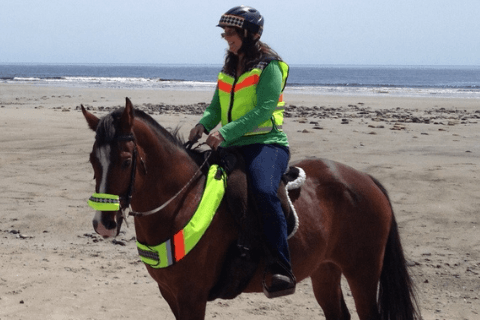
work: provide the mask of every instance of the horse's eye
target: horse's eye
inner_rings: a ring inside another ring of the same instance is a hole
[[[129,159],[124,160],[122,164],[122,169],[126,169],[129,168],[132,162],[132,161],[129,157]]]

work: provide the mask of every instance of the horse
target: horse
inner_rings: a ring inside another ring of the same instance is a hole
[[[340,285],[342,275],[347,279],[360,320],[408,320],[421,319],[413,281],[409,274],[392,205],[386,190],[376,179],[367,174],[340,163],[325,159],[311,158],[298,161],[295,165],[306,173],[306,180],[301,188],[289,191],[291,201],[298,214],[299,224],[297,232],[289,240],[293,272],[298,282],[310,276],[314,295],[327,320],[351,318]],[[82,111],[88,125],[96,134],[90,158],[95,176],[95,191],[99,194],[121,195],[107,205],[118,205],[113,209],[96,212],[93,221],[94,230],[104,237],[115,237],[120,231],[126,206],[137,212],[149,212],[134,216],[134,225],[138,243],[154,246],[174,237],[190,221],[202,196],[207,176],[193,150],[186,148],[178,133],[167,130],[150,116],[134,107],[127,97],[125,108],[120,108],[100,119],[82,107]],[[176,319],[204,319],[211,291],[218,281],[229,249],[238,237],[238,229],[225,201],[221,200],[209,226],[194,248],[179,261],[164,268],[155,268],[146,263],[147,272],[157,283],[161,294],[168,304]],[[261,264],[244,289],[243,293],[262,292],[263,269]]]

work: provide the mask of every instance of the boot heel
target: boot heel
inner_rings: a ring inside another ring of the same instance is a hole
[[[273,274],[270,287],[269,285],[268,287],[264,278],[263,285],[263,291],[267,298],[271,298],[270,299],[278,297],[290,295],[295,293],[296,285],[295,281],[287,276],[279,274]]]

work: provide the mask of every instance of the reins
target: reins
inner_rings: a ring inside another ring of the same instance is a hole
[[[131,216],[135,216],[140,217],[150,215],[156,213],[164,208],[177,197],[193,182],[197,175],[202,169],[208,161],[211,155],[210,153],[206,158],[202,164],[197,170],[192,177],[183,188],[179,190],[176,194],[163,204],[160,206],[156,208],[149,211],[143,212],[130,211],[129,214]],[[131,208],[131,204],[129,208],[130,210]]]
[[[121,214],[128,227],[127,219],[127,210],[128,212],[128,216],[141,217],[148,216],[156,213],[160,211],[170,204],[176,198],[194,181],[198,174],[203,168],[206,165],[212,154],[212,153],[205,157],[204,161],[199,167],[188,182],[172,197],[164,203],[156,208],[148,211],[143,212],[133,211],[131,204],[131,200],[133,191],[133,187],[135,183],[136,168],[137,160],[137,146],[134,135],[132,134],[128,135],[122,136],[116,138],[122,141],[133,141],[135,145],[133,152],[132,167],[131,178],[129,187],[127,193],[126,197],[120,197],[120,199],[123,199],[127,202],[125,206],[120,205]],[[185,149],[191,149],[194,142],[188,141],[185,145]]]

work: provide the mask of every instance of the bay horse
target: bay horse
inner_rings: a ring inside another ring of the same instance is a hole
[[[409,275],[392,206],[386,190],[375,178],[343,164],[323,159],[304,159],[295,164],[306,172],[306,181],[300,189],[290,191],[290,197],[299,217],[299,229],[289,241],[293,271],[298,281],[311,277],[314,296],[323,310],[327,320],[351,318],[340,285],[342,273],[347,279],[360,320],[407,320],[420,319],[413,282]],[[168,240],[186,225],[194,213],[202,195],[206,179],[204,172],[190,150],[186,149],[178,135],[167,130],[147,114],[134,108],[128,97],[125,108],[120,108],[100,119],[82,107],[83,114],[90,128],[97,133],[90,157],[96,180],[95,191],[100,194],[119,195],[119,207],[129,207],[138,212],[154,211],[147,215],[138,215],[133,218],[138,243],[154,246]],[[236,241],[238,232],[226,205],[222,200],[208,228],[193,250],[180,261],[165,268],[156,268],[146,265],[149,274],[158,284],[160,292],[169,305],[176,319],[204,319],[210,292],[217,282],[230,244]],[[119,233],[123,218],[121,211],[97,211],[93,220],[94,231],[105,237],[115,237]],[[263,269],[259,267],[243,292],[262,292]],[[163,204],[162,209],[153,209]]]

